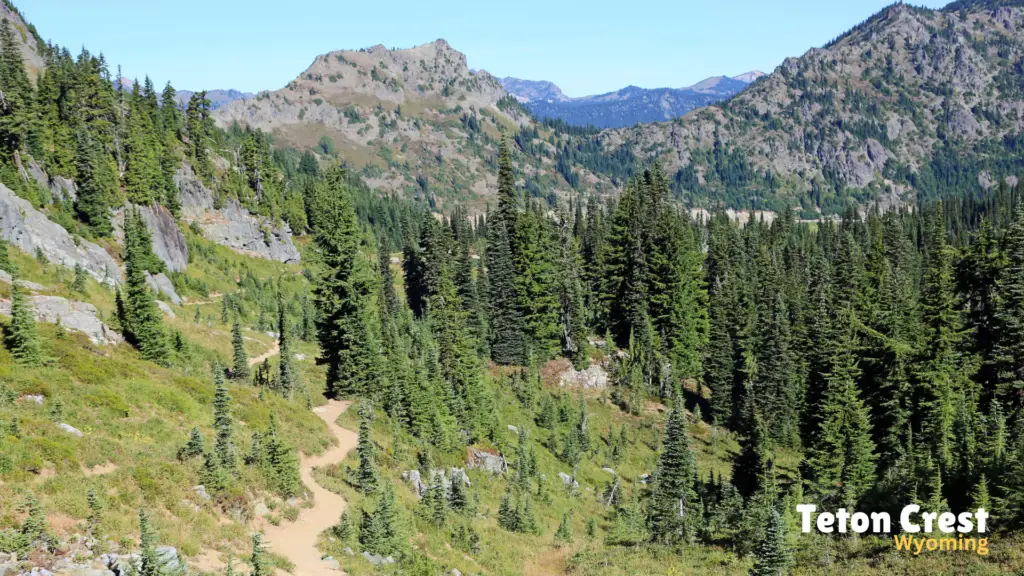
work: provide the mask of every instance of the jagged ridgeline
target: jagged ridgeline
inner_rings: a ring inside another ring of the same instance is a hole
[[[634,574],[1001,573],[1024,570],[1019,556],[1024,526],[1024,214],[1016,172],[1013,76],[1020,8],[983,6],[943,12],[892,6],[832,44],[795,60],[727,104],[671,123],[608,132],[534,120],[442,41],[412,49],[333,52],[282,91],[222,105],[216,112],[201,91],[181,106],[174,87],[120,79],[101,56],[44,43],[7,3],[0,37],[0,328],[0,572],[75,574],[334,574]],[[899,553],[884,536],[800,533],[796,504],[898,514],[910,502],[932,511],[990,510],[989,555],[959,552]],[[887,157],[880,176],[915,193],[862,211],[847,205],[840,218],[802,221],[793,209],[826,170],[846,182],[803,210],[874,200],[819,154],[841,148],[852,163]],[[777,206],[768,201],[794,201],[742,226],[718,205]],[[452,157],[450,148],[400,144],[452,133],[476,156]],[[644,139],[666,131],[681,152],[651,163]],[[774,133],[803,134],[805,147],[757,148]],[[857,119],[874,109],[885,117],[885,139]],[[878,54],[892,56],[892,76],[876,82]],[[717,208],[695,219],[678,198]],[[248,126],[229,119],[243,110],[268,125]],[[379,165],[358,154],[410,153]],[[764,170],[768,158],[806,169]],[[364,83],[374,88],[374,101],[355,98]]]

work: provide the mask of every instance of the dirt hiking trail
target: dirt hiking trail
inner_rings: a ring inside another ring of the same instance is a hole
[[[276,339],[270,349],[260,356],[251,358],[248,360],[249,366],[254,366],[260,364],[265,360],[277,355],[280,351],[280,342]]]
[[[302,456],[300,463],[301,480],[312,492],[315,507],[301,510],[296,522],[282,522],[279,526],[267,525],[264,530],[264,538],[268,549],[289,559],[295,566],[292,574],[299,576],[339,576],[339,572],[327,566],[316,547],[318,535],[337,522],[346,505],[344,498],[321,487],[312,476],[313,469],[342,461],[357,446],[358,436],[356,432],[342,428],[335,423],[336,419],[349,408],[351,402],[331,400],[324,406],[315,408],[314,412],[323,419],[331,433],[338,439],[339,443],[319,456]]]

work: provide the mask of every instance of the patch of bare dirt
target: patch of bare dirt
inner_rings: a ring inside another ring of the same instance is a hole
[[[91,468],[82,467],[82,471],[85,476],[89,477],[108,474],[117,470],[119,465],[109,461],[108,462]]]

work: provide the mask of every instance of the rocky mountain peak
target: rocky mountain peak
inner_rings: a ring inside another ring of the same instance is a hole
[[[15,30],[15,39],[19,44],[30,81],[35,82],[37,73],[45,67],[45,60],[41,53],[40,47],[44,44],[35,27],[26,21],[20,11],[9,2],[0,2],[0,19],[5,19],[9,21]]]

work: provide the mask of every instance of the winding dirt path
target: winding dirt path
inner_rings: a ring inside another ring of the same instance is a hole
[[[326,424],[331,433],[338,439],[339,443],[319,456],[302,456],[300,464],[300,473],[302,481],[312,492],[315,504],[313,508],[301,509],[299,517],[295,522],[282,522],[279,526],[267,525],[264,530],[264,537],[269,549],[289,559],[295,566],[292,574],[299,576],[338,576],[339,572],[328,567],[321,559],[321,553],[315,548],[319,534],[337,522],[346,505],[345,499],[317,484],[312,475],[313,469],[342,461],[357,446],[358,436],[356,432],[338,426],[335,422],[339,416],[349,408],[351,402],[331,400],[327,405],[313,409]]]
[[[270,358],[277,355],[280,351],[280,342],[277,340],[275,340],[271,348],[269,349],[263,354],[257,357],[251,358],[248,360],[249,366],[253,366],[257,365]]]

